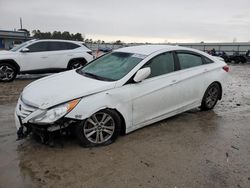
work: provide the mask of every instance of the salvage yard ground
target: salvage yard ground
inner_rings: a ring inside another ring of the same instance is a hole
[[[15,104],[23,88],[39,76],[32,77],[22,76],[11,83],[0,83],[0,188],[11,187],[107,187],[111,188],[122,187],[190,187],[194,188],[207,187],[250,187],[250,64],[230,66],[230,76],[223,99],[213,111],[201,112],[197,109],[192,110],[136,131],[128,135],[120,137],[114,144],[108,146],[89,149],[80,147],[74,138],[67,138],[63,141],[64,147],[51,148],[41,144],[30,138],[20,141],[16,141],[16,132],[13,115]]]

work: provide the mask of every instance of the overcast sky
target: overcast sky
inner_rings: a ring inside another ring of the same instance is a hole
[[[21,16],[23,20],[23,27],[31,31],[38,28],[42,31],[52,31],[56,30],[60,31],[79,32],[83,34],[88,38],[98,39],[108,41],[121,40],[125,42],[199,42],[203,41],[208,42],[231,42],[235,39],[239,42],[246,42],[250,41],[250,0],[157,0],[40,0],[0,0],[0,29],[9,30],[20,29],[19,20]]]

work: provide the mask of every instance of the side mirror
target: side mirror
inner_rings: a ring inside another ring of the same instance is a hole
[[[140,82],[147,78],[151,73],[151,71],[150,67],[146,67],[144,68],[143,68],[139,70],[138,70],[133,79],[135,82]]]
[[[24,48],[20,51],[24,53],[26,52],[28,52],[31,51],[27,48]]]

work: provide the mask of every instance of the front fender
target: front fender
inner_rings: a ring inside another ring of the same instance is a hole
[[[132,106],[130,98],[129,91],[126,92],[123,88],[125,87],[121,87],[121,88],[110,90],[84,97],[82,99],[74,109],[64,117],[80,120],[83,120],[89,117],[100,110],[109,108],[110,109],[114,109],[118,111],[123,117],[125,121],[126,127],[126,129],[131,126],[132,126]]]

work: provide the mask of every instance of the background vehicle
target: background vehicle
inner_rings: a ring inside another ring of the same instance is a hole
[[[226,52],[222,51],[220,52],[216,52],[215,56],[217,56],[223,58],[225,62],[230,62],[230,58],[228,54]]]
[[[215,56],[223,58],[225,62],[232,63],[237,63],[235,64],[241,63],[245,63],[249,61],[250,60],[250,56],[246,56],[245,54],[239,54],[238,52],[234,52],[234,54],[233,55],[229,55],[223,51],[217,51],[215,52],[214,52],[213,56]]]
[[[93,59],[92,51],[85,46],[82,42],[63,40],[32,40],[21,44],[15,47],[9,51],[0,51],[0,81],[6,82],[14,80],[17,74],[32,73],[32,74],[41,73],[47,73],[63,71],[63,70],[79,68],[89,62]]]
[[[102,52],[107,53],[112,51],[112,49],[108,47],[99,47],[98,50]]]
[[[237,64],[240,63],[246,63],[247,62],[247,58],[244,54],[240,54],[237,52],[233,53],[235,54],[229,56],[229,58],[228,62],[233,62]]]
[[[47,77],[32,83],[25,88],[17,104],[15,118],[19,135],[22,135],[24,126],[33,131],[42,130],[41,137],[45,136],[44,132],[50,133],[58,130],[62,131],[71,126],[75,127],[78,140],[85,146],[92,146],[105,145],[111,143],[117,138],[120,133],[127,133],[142,127],[188,110],[194,108],[199,107],[203,110],[211,110],[222,97],[223,88],[223,84],[229,68],[224,61],[197,50],[176,46],[154,45],[146,45],[118,49],[93,61],[81,69],[69,71],[56,75]]]

